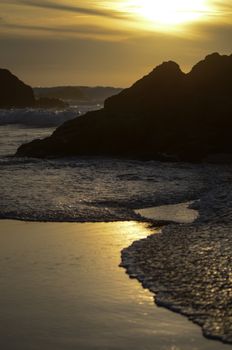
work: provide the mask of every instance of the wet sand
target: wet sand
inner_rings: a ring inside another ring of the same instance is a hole
[[[129,222],[85,224],[69,223],[32,223],[6,220],[0,222],[0,311],[0,347],[5,350],[86,350],[90,349],[109,350],[131,349],[162,350],[209,350],[228,349],[232,347],[202,338],[200,327],[191,323],[184,317],[154,305],[152,294],[146,290],[134,279],[129,279],[124,270],[118,266],[120,262],[120,250],[130,245],[133,241],[144,238],[151,233],[144,223]]]
[[[165,223],[169,222],[186,223],[191,223],[198,218],[199,215],[197,210],[191,209],[188,207],[194,202],[184,202],[186,203],[174,204],[166,205],[155,207],[148,208],[137,210],[135,210],[136,214],[138,214],[145,218],[150,219],[153,221],[161,222]]]

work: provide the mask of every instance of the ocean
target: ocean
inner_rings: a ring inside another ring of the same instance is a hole
[[[140,209],[195,200],[220,184],[226,176],[226,168],[208,164],[164,163],[152,161],[127,160],[96,157],[78,157],[58,159],[39,159],[14,157],[18,146],[33,139],[48,137],[60,123],[98,106],[77,107],[63,111],[31,110],[33,109],[0,111],[0,219],[19,219],[22,221],[2,220],[0,224],[1,246],[0,291],[1,323],[0,342],[1,348],[8,350],[37,350],[100,349],[124,350],[129,348],[153,350],[199,350],[218,349],[218,344],[202,338],[200,328],[180,316],[154,306],[152,294],[145,290],[134,280],[130,280],[123,269],[118,267],[120,263],[120,251],[136,240],[141,239],[154,232],[147,227],[145,220],[136,209]],[[29,221],[43,221],[43,223],[29,223]],[[226,349],[226,345],[219,346]]]
[[[77,116],[85,111],[100,107],[98,106],[77,106],[63,111],[33,110],[4,110],[0,111],[0,211],[0,218],[46,221],[70,221],[85,222],[131,220],[140,218],[133,210],[157,205],[177,203],[194,199],[211,185],[213,181],[220,181],[220,168],[216,169],[209,165],[198,165],[179,163],[163,163],[155,161],[123,160],[119,159],[82,157],[77,158],[47,159],[43,160],[39,159],[12,157],[15,153],[18,146],[33,139],[47,137],[64,121]]]

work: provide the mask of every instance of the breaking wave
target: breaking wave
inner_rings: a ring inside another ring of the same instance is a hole
[[[81,113],[79,110],[70,108],[71,109],[60,110],[50,109],[52,110],[40,109],[34,109],[27,108],[21,109],[0,110],[0,125],[13,124],[19,124],[31,126],[47,127],[48,126],[57,126],[68,120],[72,119],[80,115]]]
[[[28,126],[41,127],[48,127],[53,126],[55,127],[65,122],[81,115],[85,113],[90,110],[96,110],[102,107],[101,105],[94,105],[90,106],[80,105],[76,105],[63,109],[42,109],[44,108],[36,109],[30,108],[18,109],[12,108],[14,109],[0,109],[0,125],[19,124]]]

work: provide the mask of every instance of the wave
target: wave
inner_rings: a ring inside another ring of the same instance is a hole
[[[0,109],[0,125],[15,124],[19,124],[28,126],[43,127],[58,126],[65,122],[81,115],[89,111],[97,110],[102,108],[102,105],[98,104],[94,105],[73,105],[67,108],[63,109],[42,109],[44,108],[36,109],[32,108],[16,109]]]
[[[105,158],[98,158],[78,157],[58,159],[49,159],[45,160],[13,157],[0,157],[0,199],[0,219],[13,219],[47,221],[65,221],[88,222],[141,220],[140,216],[133,211],[134,209],[145,208],[167,204],[174,204],[199,198],[198,195],[206,190],[205,179],[212,178],[213,183],[223,173],[221,168],[217,169],[200,165],[186,165],[186,169],[170,163],[163,164],[158,162],[146,162]],[[150,181],[151,176],[157,181]]]
[[[64,110],[46,109],[36,109],[27,108],[23,109],[9,109],[11,110],[1,109],[0,112],[0,125],[15,124],[20,124],[30,126],[40,127],[57,126],[68,120],[72,119],[80,115],[82,112],[75,108],[69,108]]]
[[[26,166],[27,164],[31,165],[32,164],[37,164],[41,163],[41,160],[33,158],[25,158],[10,156],[0,156],[0,167],[7,166]],[[44,162],[45,164],[45,161]]]

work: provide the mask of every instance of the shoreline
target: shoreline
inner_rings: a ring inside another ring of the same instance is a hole
[[[153,234],[134,242],[128,247],[121,250],[121,262],[120,266],[125,268],[128,275],[132,278],[136,278],[145,289],[149,289],[154,296],[155,304],[185,316],[194,323],[202,327],[203,335],[209,339],[219,340],[225,343],[232,344],[232,325],[230,328],[230,313],[227,306],[230,302],[230,289],[232,292],[232,282],[228,281],[228,277],[232,271],[229,265],[225,273],[226,264],[231,255],[229,251],[230,243],[230,219],[229,214],[232,207],[232,200],[227,187],[222,186],[206,193],[201,199],[190,203],[190,211],[198,209],[200,216],[192,223],[175,223],[167,218],[162,220],[157,220],[140,216],[138,220],[127,220],[131,222],[146,223],[147,227],[152,229],[163,226],[161,232]],[[101,222],[71,221],[44,221],[6,218],[1,220],[10,220],[28,223],[73,223],[86,224],[91,223],[96,224]],[[215,224],[215,229],[221,231],[219,235],[209,234]],[[220,215],[226,222],[224,226],[220,228]],[[122,220],[112,221],[100,221],[104,223],[122,222]],[[168,207],[185,205],[189,203],[181,203],[177,205],[168,205]],[[228,204],[227,223],[226,216],[226,202]],[[225,254],[219,255],[223,247]],[[225,293],[223,295],[223,287],[226,283]],[[224,239],[224,246],[219,242]],[[217,299],[219,293],[221,300]],[[217,207],[217,215],[214,214]],[[217,278],[213,277],[216,273]],[[212,207],[208,206],[210,202]],[[146,208],[141,210],[145,212]]]
[[[78,348],[85,350],[100,349],[115,350],[115,343],[118,350],[145,348],[149,350],[158,349],[169,350],[173,348],[183,350],[218,350],[218,344],[202,337],[199,327],[189,322],[183,317],[165,309],[155,307],[151,292],[142,288],[136,280],[130,280],[123,269],[119,268],[121,249],[137,239],[146,237],[151,231],[145,224],[134,222],[81,224],[75,223],[34,223],[10,221],[0,222],[1,228],[1,313],[0,318],[3,325],[1,336],[1,343],[5,350],[29,349],[60,350]],[[227,345],[222,349],[230,349]]]
[[[232,256],[230,249],[232,242],[231,234],[232,224],[230,217],[232,209],[232,197],[227,185],[216,188],[203,195],[201,199],[194,202],[190,205],[191,209],[198,210],[200,215],[193,223],[183,223],[177,224],[166,220],[166,224],[160,233],[149,236],[145,239],[133,242],[131,246],[122,250],[121,255],[121,266],[125,268],[128,275],[132,278],[136,278],[144,288],[149,289],[154,295],[155,303],[170,310],[183,315],[202,328],[202,333],[206,338],[220,341],[228,344],[232,344],[232,312],[229,305],[232,301],[232,270],[230,263]],[[160,221],[155,220],[156,224]]]

